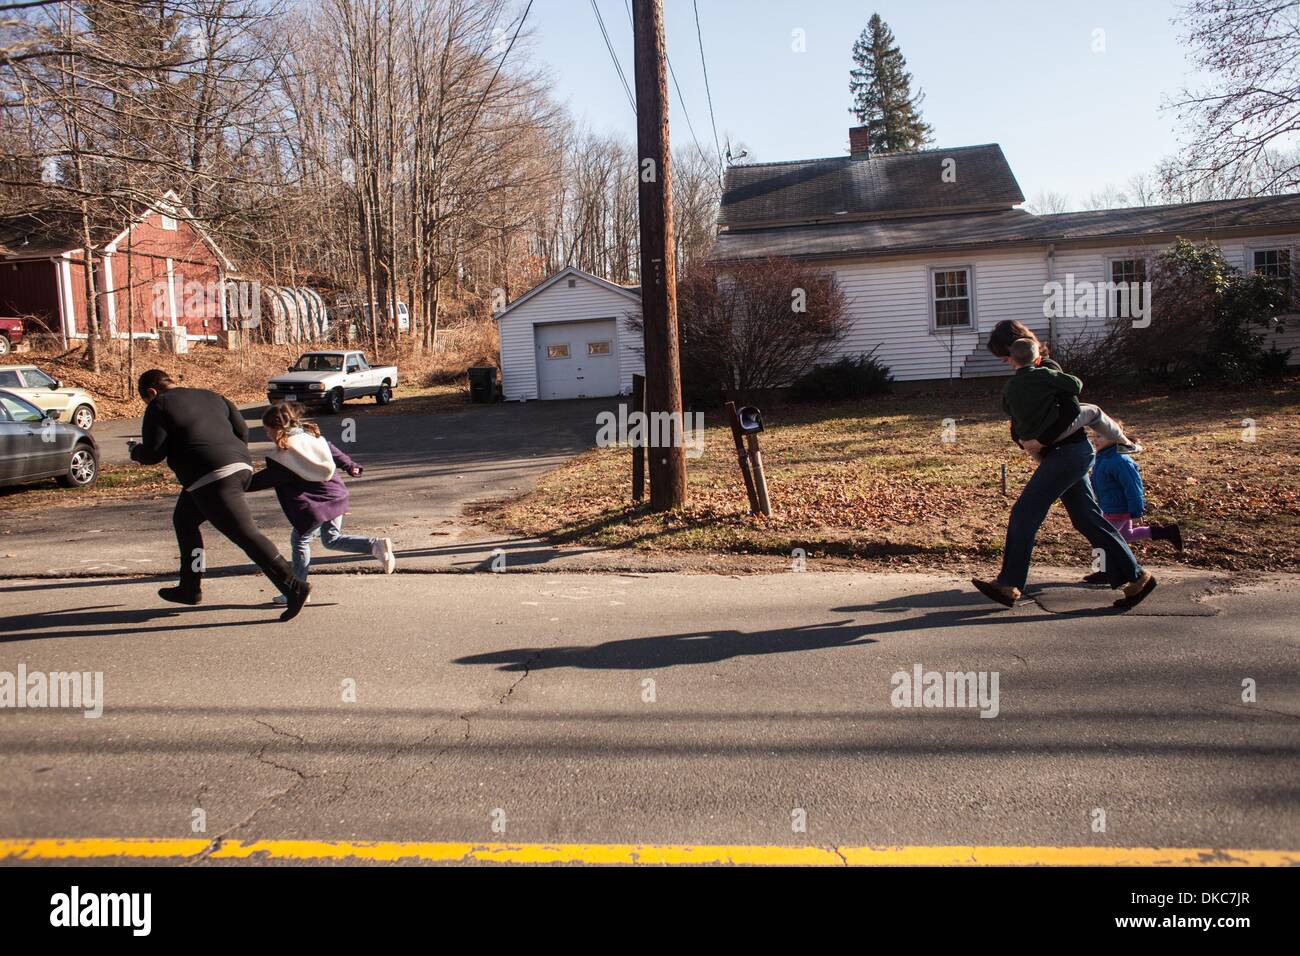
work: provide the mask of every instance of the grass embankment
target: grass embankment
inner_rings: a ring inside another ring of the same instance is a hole
[[[902,394],[835,406],[790,406],[769,412],[762,443],[774,513],[771,519],[749,516],[730,433],[719,416],[709,416],[704,457],[689,461],[689,504],[665,516],[630,505],[630,450],[596,449],[545,476],[534,491],[489,511],[487,519],[500,530],[544,537],[565,545],[630,547],[646,551],[786,555],[801,547],[812,557],[836,556],[880,566],[957,568],[986,565],[1000,557],[1009,507],[1034,466],[1011,442],[996,396],[1000,383],[971,382],[929,393]],[[1148,521],[1180,521],[1187,543],[1186,565],[1221,569],[1296,570],[1300,565],[1300,384],[1294,379],[1275,387],[1246,392],[1195,392],[1134,396],[1091,395],[1148,447],[1139,458],[1148,496]],[[1040,533],[1037,562],[1086,564],[1091,552],[1057,506]],[[1166,544],[1139,543],[1140,559],[1169,564],[1177,560]],[[1001,465],[1007,465],[1009,496],[1001,494]],[[952,443],[943,441],[945,419],[952,419]],[[1252,442],[1242,424],[1247,418],[1255,423]]]

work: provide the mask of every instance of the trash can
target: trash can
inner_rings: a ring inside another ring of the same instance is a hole
[[[496,393],[496,368],[491,366],[470,367],[468,373],[471,401],[475,403],[491,403],[495,401]]]

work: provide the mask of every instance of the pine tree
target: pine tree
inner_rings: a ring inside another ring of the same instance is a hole
[[[867,126],[871,153],[876,154],[915,150],[931,141],[931,127],[922,120],[919,108],[924,98],[923,93],[912,94],[910,86],[912,78],[892,32],[876,13],[853,46],[854,67],[850,72],[850,90],[855,100],[850,110],[861,124]]]

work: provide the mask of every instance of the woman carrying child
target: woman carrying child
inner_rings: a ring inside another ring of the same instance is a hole
[[[349,492],[338,470],[345,470],[352,478],[360,475],[363,469],[337,447],[324,438],[315,424],[304,419],[302,406],[292,403],[275,403],[262,416],[268,439],[276,446],[267,458],[266,468],[254,475],[247,490],[252,491],[274,488],[284,513],[292,527],[290,538],[293,571],[298,580],[306,582],[311,558],[311,543],[318,535],[325,546],[331,550],[355,554],[368,554],[382,563],[384,574],[392,574],[396,566],[391,539],[348,535],[342,533],[343,517],[349,509]]]
[[[1138,605],[1156,587],[1155,577],[1141,568],[1124,540],[1102,513],[1088,479],[1094,458],[1093,447],[1078,424],[1080,380],[1062,374],[1059,365],[1042,354],[1045,350],[1034,334],[1020,323],[1009,320],[997,324],[988,343],[989,351],[1017,368],[1004,393],[1004,405],[1012,420],[1012,436],[1019,444],[1032,438],[1039,465],[1013,506],[1007,530],[1002,569],[995,581],[971,580],[986,597],[1011,608],[1019,598],[1026,584],[1035,538],[1052,505],[1059,499],[1065,507],[1074,527],[1105,555],[1104,571],[1112,588],[1123,588],[1123,596],[1114,605],[1124,610]],[[1017,428],[1029,422],[1035,434],[1021,434]]]

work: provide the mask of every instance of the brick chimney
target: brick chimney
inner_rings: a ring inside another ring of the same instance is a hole
[[[860,158],[866,158],[870,156],[868,126],[856,126],[849,129],[850,156]]]

